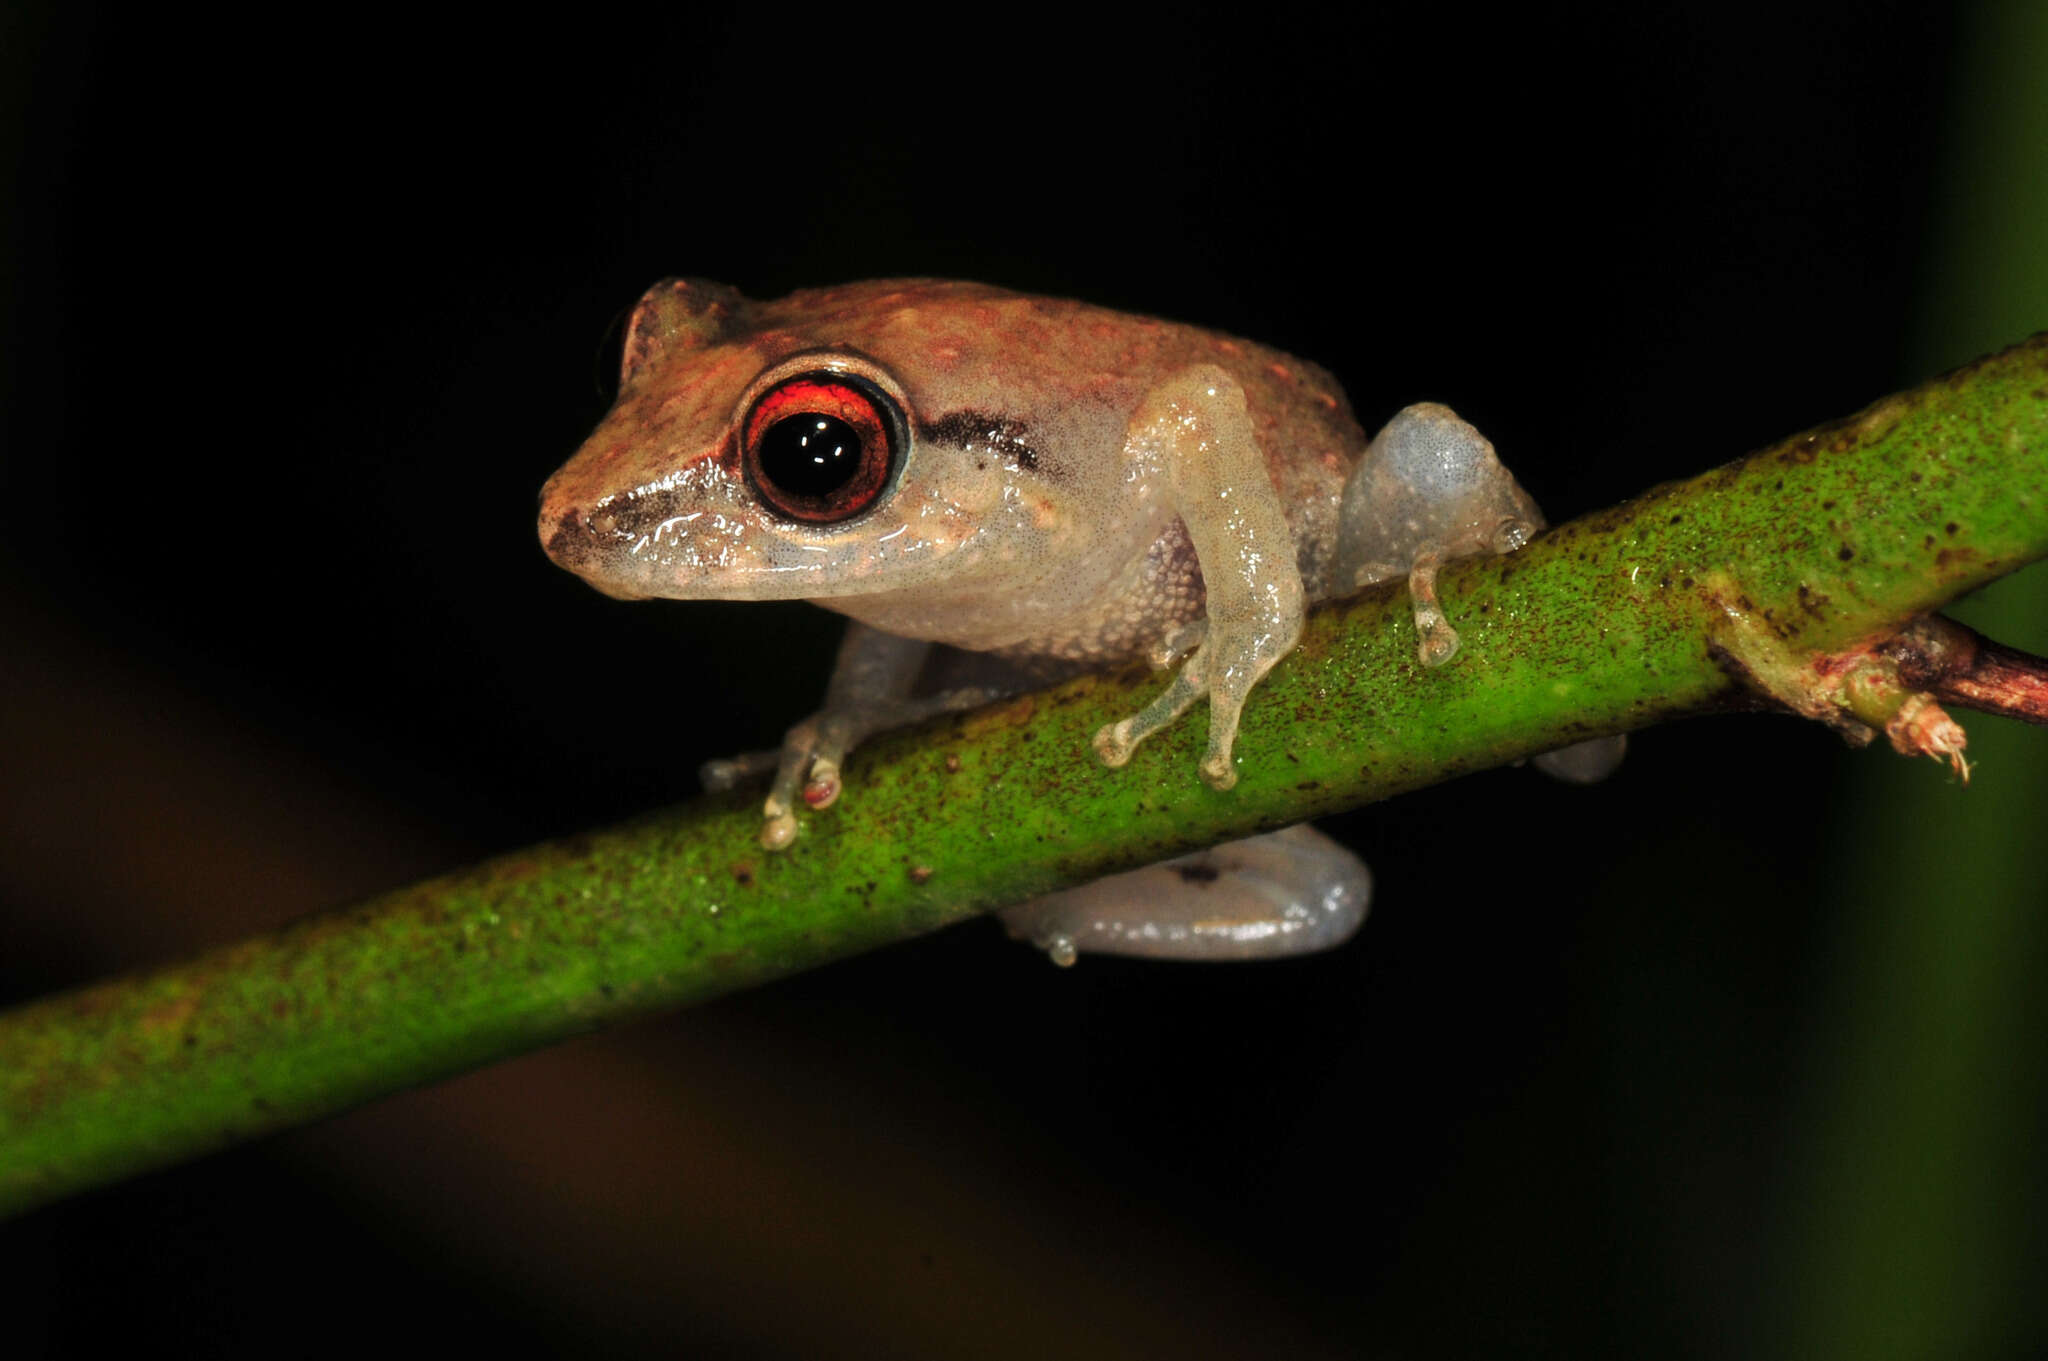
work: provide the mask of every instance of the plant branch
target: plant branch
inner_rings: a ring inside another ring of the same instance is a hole
[[[1390,584],[1316,612],[1298,649],[1253,694],[1238,741],[1239,785],[1219,794],[1195,778],[1203,724],[1191,715],[1112,772],[1089,756],[1090,734],[1149,700],[1160,681],[1138,670],[1087,678],[878,741],[849,761],[841,805],[805,819],[797,844],[778,855],[759,851],[756,793],[707,798],[618,827],[525,850],[175,965],[45,999],[0,1016],[0,1212],[250,1138],[609,1023],[762,983],[1077,881],[1380,798],[1569,743],[1741,702],[1745,680],[1796,706],[1846,705],[1843,723],[1862,722],[1849,686],[1827,700],[1779,682],[1843,651],[1881,649],[1909,620],[2048,553],[2048,336],[1726,466],[1558,528],[1511,557],[1463,562],[1444,571],[1440,594],[1464,641],[1453,664],[1421,668],[1406,594]],[[1979,661],[1940,681],[1961,696],[2026,668],[1978,646]]]
[[[1953,621],[1935,617],[1921,620],[1900,631],[1894,644],[1887,648],[1907,685],[1949,705],[2048,726],[2048,660],[2000,645]]]

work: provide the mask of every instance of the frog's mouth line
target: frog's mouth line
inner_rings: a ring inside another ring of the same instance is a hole
[[[791,600],[836,598],[887,593],[902,587],[889,573],[854,569],[828,579],[826,574],[844,566],[838,561],[805,562],[739,561],[730,544],[720,544],[716,559],[692,552],[690,561],[678,563],[670,556],[686,542],[681,536],[664,533],[664,528],[695,516],[663,518],[644,531],[637,526],[650,517],[635,515],[633,524],[600,529],[580,507],[542,521],[542,546],[548,558],[607,596],[620,600],[671,599]],[[907,530],[907,526],[880,537],[885,540]],[[814,551],[826,555],[828,547],[820,543]]]
[[[893,561],[880,561],[830,539],[844,539],[868,547],[910,534],[908,521],[875,535],[850,522],[825,534],[812,527],[797,527],[824,540],[815,544],[779,540],[773,551],[817,554],[817,560],[774,561],[756,544],[743,549],[735,539],[694,546],[685,535],[657,533],[663,525],[696,518],[675,516],[648,524],[651,516],[634,516],[628,525],[614,521],[602,530],[579,506],[542,521],[540,541],[551,561],[614,600],[711,599],[742,601],[811,600],[825,602],[885,596],[911,591],[934,594],[934,584],[917,568],[930,559],[916,547]],[[999,574],[998,586],[1007,591],[1029,591],[1037,578],[1017,581],[1018,563],[1003,558],[980,562],[981,572],[968,567],[959,552],[981,536],[970,534],[946,545],[943,554],[952,564],[948,598],[990,589],[990,573]],[[1067,569],[1061,560],[1051,557],[1040,565],[1042,576],[1058,576]],[[927,552],[939,552],[937,544],[923,544]]]

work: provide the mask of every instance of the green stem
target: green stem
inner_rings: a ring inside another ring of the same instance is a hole
[[[1238,743],[1240,783],[1219,794],[1196,779],[1202,724],[1184,720],[1113,772],[1089,756],[1089,735],[1148,700],[1161,680],[1136,671],[1085,679],[877,742],[850,761],[842,806],[806,818],[797,845],[776,855],[757,850],[758,794],[709,798],[613,829],[539,846],[160,970],[52,997],[0,1016],[0,1210],[19,1209],[633,1016],[719,995],[940,927],[995,906],[1196,847],[1367,802],[1595,735],[1624,731],[1728,702],[1735,688],[1720,660],[1731,618],[1794,653],[1830,652],[1930,609],[2048,552],[2048,336],[1731,465],[1556,529],[1513,557],[1457,563],[1442,579],[1444,605],[1464,637],[1458,659],[1436,670],[1420,667],[1405,594],[1386,586],[1318,612],[1298,648],[1253,695]]]

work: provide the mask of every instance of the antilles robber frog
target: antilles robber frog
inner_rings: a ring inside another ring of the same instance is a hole
[[[1209,702],[1209,736],[1199,775],[1218,790],[1235,783],[1231,749],[1247,693],[1297,641],[1306,604],[1393,576],[1408,578],[1424,663],[1448,662],[1459,640],[1436,602],[1436,570],[1449,558],[1515,550],[1543,524],[1539,511],[1477,431],[1439,404],[1406,407],[1368,444],[1337,384],[1322,369],[1261,345],[1181,324],[963,282],[905,278],[809,290],[761,303],[719,284],[671,278],[644,295],[628,327],[619,397],[601,426],[544,488],[539,534],[552,559],[620,598],[809,599],[853,618],[821,712],[792,728],[781,751],[707,766],[714,785],[773,768],[761,840],[773,850],[795,838],[797,802],[821,809],[838,798],[844,755],[877,730],[994,697],[988,682],[913,695],[933,644],[982,655],[1033,681],[1142,654],[1179,671],[1155,703],[1096,734],[1095,752],[1112,767],[1201,698]],[[1077,948],[1208,958],[1294,953],[1342,941],[1363,917],[1369,880],[1355,856],[1299,827],[1046,898],[1006,914],[1012,927],[1068,961]],[[1190,859],[1217,873],[1186,874]]]

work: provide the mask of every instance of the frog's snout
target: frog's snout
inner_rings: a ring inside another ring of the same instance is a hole
[[[589,550],[589,531],[579,511],[573,508],[564,514],[551,514],[545,506],[539,524],[539,536],[544,552],[555,564],[575,572],[579,564],[587,559]]]
[[[575,572],[578,562],[587,558],[590,527],[581,507],[560,493],[558,477],[549,480],[541,489],[538,512],[538,537],[544,552],[558,565]]]
[[[606,555],[599,528],[580,506],[560,503],[544,489],[538,527],[540,543],[549,559],[607,594],[622,598],[640,598],[618,590],[612,572],[607,570]]]

